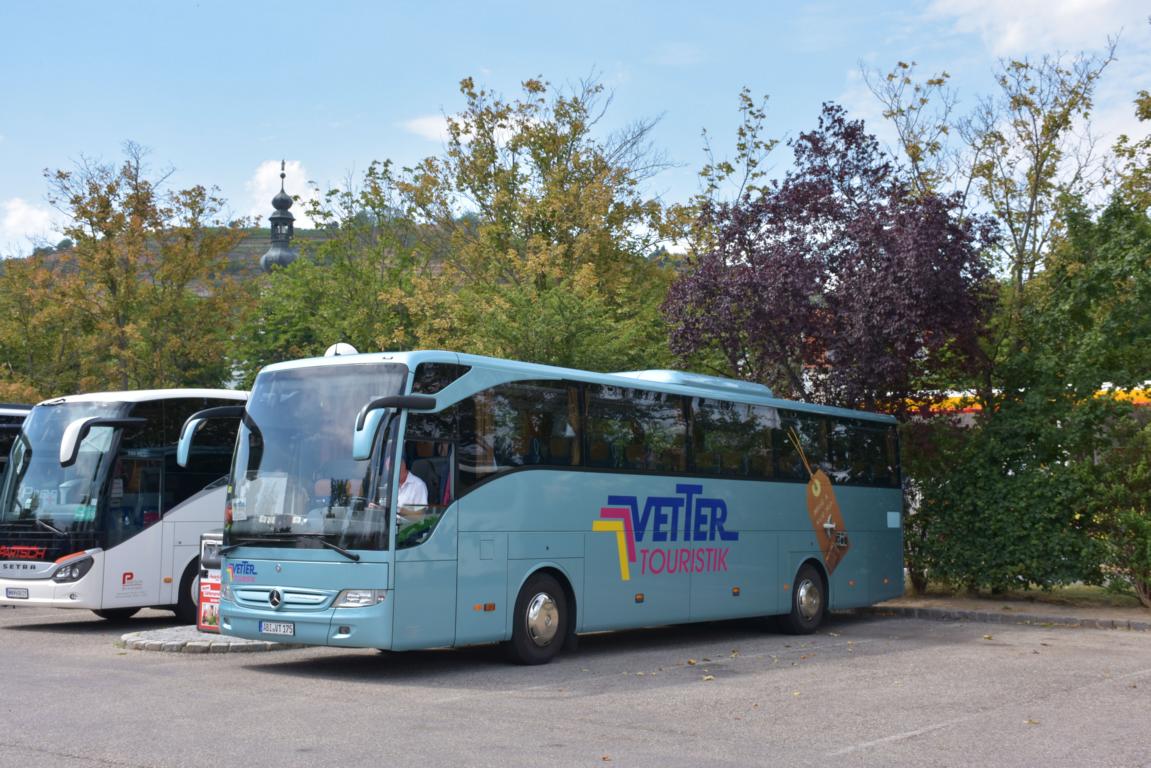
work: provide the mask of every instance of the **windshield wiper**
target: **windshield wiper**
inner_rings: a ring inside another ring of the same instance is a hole
[[[59,529],[39,518],[35,518],[36,524],[60,536],[67,536],[67,533]]]
[[[361,559],[359,555],[322,538],[325,534],[298,533],[293,535],[298,539],[309,539],[317,541],[324,546],[335,551],[353,561],[357,562]]]
[[[240,539],[219,549],[220,554],[224,554],[241,546],[264,543],[283,543],[287,541],[313,540],[318,542],[322,545],[335,551],[356,563],[361,559],[359,555],[322,538],[323,534],[295,533],[285,537],[257,537]]]

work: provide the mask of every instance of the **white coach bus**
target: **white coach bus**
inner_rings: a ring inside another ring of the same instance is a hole
[[[222,527],[226,480],[247,392],[217,389],[169,389],[82,394],[49,400],[37,404],[25,419],[12,446],[0,496],[0,605],[31,605],[89,609],[107,620],[124,620],[146,606],[172,609],[182,622],[195,623],[200,533]],[[200,433],[186,467],[176,464],[176,448],[182,425],[190,414],[209,408],[221,411]]]

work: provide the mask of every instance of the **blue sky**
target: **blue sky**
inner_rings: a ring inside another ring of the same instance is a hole
[[[1151,9],[1144,0],[909,0],[901,2],[627,2],[536,3],[254,2],[43,2],[0,0],[0,256],[27,253],[34,239],[57,240],[59,215],[47,203],[43,169],[69,168],[82,157],[116,162],[125,139],[150,147],[153,167],[174,169],[169,185],[217,184],[235,215],[267,215],[282,156],[289,161],[288,191],[302,193],[308,180],[327,188],[359,175],[373,158],[408,164],[442,149],[441,117],[462,107],[457,85],[463,76],[512,97],[523,79],[539,75],[560,86],[595,74],[613,95],[605,130],[642,118],[661,117],[651,138],[678,165],[650,181],[650,191],[668,200],[684,200],[696,190],[696,172],[703,160],[700,132],[706,127],[720,150],[731,144],[741,86],[769,96],[768,133],[783,138],[814,126],[822,101],[837,100],[883,137],[876,104],[860,78],[860,65],[887,70],[899,60],[915,60],[923,73],[949,70],[965,111],[992,88],[992,72],[998,57],[1100,50],[1109,34],[1122,33],[1118,60],[1108,71],[1098,93],[1097,126],[1108,144],[1119,131],[1145,132],[1132,118],[1132,100],[1138,89],[1151,89]],[[785,167],[788,153],[780,149],[773,163]]]

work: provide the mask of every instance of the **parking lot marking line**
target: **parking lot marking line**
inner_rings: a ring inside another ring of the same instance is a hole
[[[838,757],[857,752],[873,747],[914,738],[942,729],[961,724],[986,716],[987,712],[978,712],[967,716],[961,717],[909,731],[854,745],[829,753],[828,757]],[[1110,677],[1100,682],[1112,682],[1151,675],[1151,669],[1145,669]],[[1091,684],[1077,687],[1090,687]]]
[[[885,744],[914,738],[929,733],[983,717],[986,714],[982,712],[942,722],[911,731],[891,735],[883,738],[857,744],[828,754],[829,757],[838,757]]]

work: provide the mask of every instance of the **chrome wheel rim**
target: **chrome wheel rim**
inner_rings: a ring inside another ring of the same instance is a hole
[[[822,606],[822,597],[819,585],[810,579],[804,579],[798,587],[796,603],[799,614],[806,621],[811,621],[818,616]]]
[[[559,612],[555,601],[549,594],[540,592],[529,601],[525,617],[525,622],[528,636],[537,647],[546,647],[555,639],[559,626]]]

